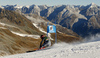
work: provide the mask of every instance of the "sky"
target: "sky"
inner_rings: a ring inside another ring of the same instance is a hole
[[[22,5],[22,6],[35,4],[36,5],[46,5],[50,6],[57,5],[88,5],[93,2],[94,3],[98,5],[99,6],[100,6],[100,2],[99,4],[100,0],[0,0],[0,6],[3,5],[3,6],[6,5],[16,5],[14,4]]]

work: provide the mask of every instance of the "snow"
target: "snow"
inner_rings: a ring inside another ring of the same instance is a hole
[[[7,26],[17,28],[17,27],[10,25],[0,22],[0,25],[5,26]]]
[[[16,4],[12,6],[15,6],[13,7],[19,9],[23,7],[24,6],[21,6],[17,4]]]
[[[0,22],[0,25],[5,26],[6,24]]]
[[[45,22],[45,20],[40,18],[39,17],[35,18],[31,16],[25,16],[30,20],[32,20],[30,21],[35,23],[35,24],[43,22]]]
[[[33,35],[27,34],[23,34],[12,31],[11,30],[12,33],[23,37],[31,37],[37,39],[41,38],[40,37],[39,35]]]
[[[93,38],[88,40],[91,40],[89,41],[86,42],[86,41],[82,43],[77,43],[79,42],[71,44],[63,43],[59,43],[55,44],[51,47],[48,49],[38,51],[29,53],[18,54],[14,55],[7,56],[3,56],[0,58],[100,58],[100,54],[99,56],[100,52],[100,41],[97,39],[100,39],[100,35],[99,37],[100,34],[97,34],[95,38],[95,36],[89,38]],[[99,41],[94,41],[93,39],[97,40],[96,39]]]
[[[26,5],[28,6],[22,6],[25,7],[29,8],[31,6]]]
[[[4,9],[4,7],[0,6],[1,9]]]
[[[91,4],[92,5],[96,5],[93,1]]]
[[[97,7],[98,6],[94,3],[91,3],[89,8]]]
[[[23,7],[24,6],[20,6],[17,4],[13,6],[16,8],[18,8],[18,9]]]
[[[50,7],[46,5],[39,5],[41,6],[37,6],[39,7],[41,11],[47,9],[47,7]]]
[[[1,27],[0,26],[1,29],[5,29],[7,28]]]
[[[30,53],[26,53],[14,55],[2,57],[3,58],[99,58],[100,57],[99,52],[100,54],[100,48],[99,44],[100,46],[100,41],[96,42],[93,42],[80,44],[72,45],[73,44],[60,43],[53,45],[50,49],[44,50],[39,51]]]

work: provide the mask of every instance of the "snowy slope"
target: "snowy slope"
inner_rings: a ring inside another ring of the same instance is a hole
[[[62,43],[54,44],[50,49],[38,51],[29,53],[26,53],[14,55],[2,57],[0,58],[100,58],[100,54],[99,56],[100,52],[100,42],[98,39],[100,38],[100,37],[92,37],[91,43],[89,40],[89,42],[79,43],[70,44]],[[93,38],[98,40],[99,41],[93,41],[92,42]]]

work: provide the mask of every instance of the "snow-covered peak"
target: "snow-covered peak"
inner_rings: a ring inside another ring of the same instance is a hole
[[[38,7],[42,10],[47,9],[48,6],[46,5],[39,5]]]
[[[90,8],[96,7],[98,6],[94,3],[91,3],[90,6]]]
[[[20,6],[17,4],[13,5],[12,5],[0,6],[0,8],[4,8],[7,7],[5,8],[10,7],[18,8],[18,9],[23,7],[24,6]]]
[[[96,4],[92,2],[91,5],[96,5]]]
[[[20,6],[17,4],[13,6],[16,8],[22,8],[24,6]]]
[[[28,6],[24,6],[28,8],[31,6],[26,5]]]
[[[4,9],[3,8],[5,7],[0,6],[0,8]]]

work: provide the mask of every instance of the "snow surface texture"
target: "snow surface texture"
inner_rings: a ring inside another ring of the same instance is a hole
[[[89,40],[82,43],[77,43],[71,44],[61,43],[55,44],[51,47],[49,49],[37,51],[36,52],[26,53],[13,55],[1,57],[2,58],[100,58],[100,54],[99,56],[100,52],[100,40],[99,42],[100,38],[100,34],[97,34],[96,37],[92,36],[94,37],[89,37],[93,39],[89,39]]]

